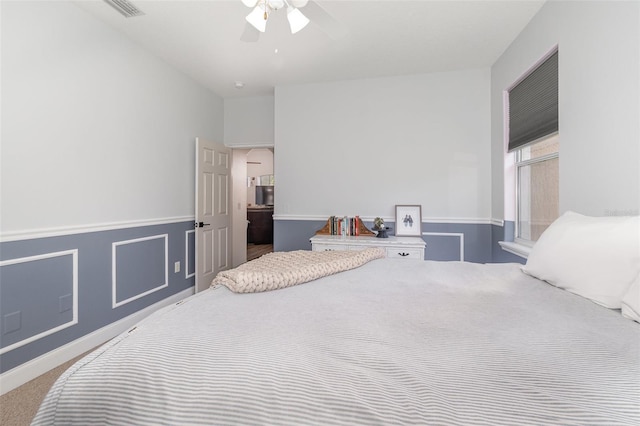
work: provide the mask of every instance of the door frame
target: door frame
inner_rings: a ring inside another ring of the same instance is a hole
[[[270,149],[273,153],[273,167],[275,176],[275,158],[276,152],[275,145],[235,145],[227,147],[232,149],[232,184],[234,201],[233,228],[233,246],[234,244],[233,268],[247,261],[247,255],[246,251],[247,243],[247,228],[246,224],[247,210],[247,169],[246,156],[251,149]],[[240,166],[236,166],[236,161],[242,160],[244,158],[244,164]],[[243,154],[243,158],[237,158],[239,154]],[[239,173],[235,173],[237,169]],[[239,188],[238,192],[235,188]]]

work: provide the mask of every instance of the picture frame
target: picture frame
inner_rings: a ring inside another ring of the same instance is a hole
[[[422,216],[421,209],[421,205],[395,205],[395,216],[396,220],[395,225],[395,236],[421,236],[421,222]]]

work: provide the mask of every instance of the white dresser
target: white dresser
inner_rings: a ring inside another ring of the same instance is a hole
[[[380,238],[368,236],[356,236],[316,235],[310,238],[313,251],[342,250],[362,250],[371,247],[381,247],[385,249],[387,257],[394,258],[400,258],[420,260],[424,260],[426,244],[422,238],[418,237],[402,237],[390,236],[387,238]]]

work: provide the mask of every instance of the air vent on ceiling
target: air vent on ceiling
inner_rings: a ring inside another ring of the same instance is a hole
[[[138,16],[144,15],[144,13],[137,8],[137,7],[127,0],[103,0],[110,5],[124,16],[128,18]]]

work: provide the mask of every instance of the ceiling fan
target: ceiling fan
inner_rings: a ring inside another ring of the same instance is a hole
[[[305,7],[309,0],[241,0],[248,7],[253,8],[252,12],[246,16],[246,20],[254,27],[261,32],[265,32],[268,17],[271,13],[287,6],[287,18],[289,22],[292,34],[296,33],[305,27],[310,21],[298,8]]]
[[[246,17],[246,22],[245,30],[241,38],[242,41],[257,41],[261,33],[265,32],[268,19],[271,13],[286,7],[287,17],[290,27],[291,33],[295,34],[307,26],[312,21],[316,24],[332,38],[335,39],[342,37],[344,32],[339,24],[321,7],[313,0],[241,0],[245,6],[252,8],[252,10]],[[304,14],[300,11],[301,7],[306,9]]]

